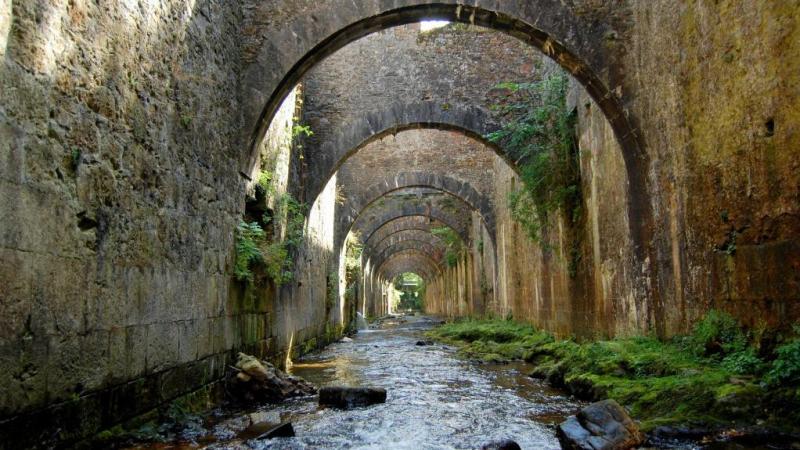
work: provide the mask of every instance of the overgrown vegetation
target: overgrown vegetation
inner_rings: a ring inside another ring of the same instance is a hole
[[[289,194],[282,194],[278,200],[275,216],[283,220],[274,221],[269,211],[265,213],[262,222],[266,225],[273,224],[273,235],[271,239],[258,221],[247,222],[241,221],[238,225],[236,231],[236,258],[234,270],[234,274],[237,280],[247,282],[254,282],[254,269],[259,266],[270,280],[279,286],[293,280],[291,252],[298,248],[303,242],[305,218],[307,207]],[[258,182],[260,186],[263,180],[270,180],[262,175]],[[286,224],[281,227],[282,222]]]
[[[450,267],[455,267],[463,255],[465,249],[464,244],[457,232],[448,226],[431,228],[431,233],[441,239],[445,245],[445,260],[449,268]]]
[[[431,337],[459,346],[463,355],[484,361],[525,360],[535,365],[532,376],[545,379],[581,398],[589,400],[612,398],[627,406],[647,431],[659,425],[678,424],[695,426],[742,425],[759,424],[797,432],[800,424],[800,326],[793,333],[768,339],[758,332],[747,332],[729,315],[712,310],[695,328],[692,334],[664,341],[651,337],[637,337],[582,343],[571,340],[559,340],[528,325],[506,320],[467,320],[447,324],[428,333]]]
[[[511,103],[495,106],[496,110],[509,119],[508,124],[501,129],[486,136],[488,140],[501,146],[518,167],[522,186],[509,193],[508,202],[512,218],[521,224],[527,235],[535,242],[543,243],[542,235],[547,225],[549,216],[560,208],[571,225],[581,221],[580,169],[575,134],[576,114],[567,108],[566,99],[568,80],[566,74],[555,74],[539,82],[529,83],[501,83],[498,87],[508,90],[515,100]]]

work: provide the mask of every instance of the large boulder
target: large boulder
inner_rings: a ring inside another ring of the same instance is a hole
[[[610,399],[594,403],[581,410],[577,415],[571,416],[557,427],[557,435],[563,449],[568,450],[625,450],[640,446],[644,441],[644,437],[637,426],[622,407],[615,401]]]
[[[386,390],[382,388],[366,387],[357,387],[330,386],[319,389],[319,405],[330,406],[345,409],[358,406],[366,406],[379,403],[385,403],[387,396]]]
[[[291,376],[276,368],[268,362],[262,361],[250,355],[239,353],[236,365],[237,371],[229,381],[229,391],[236,400],[250,403],[255,402],[260,403],[265,402],[276,403],[291,397],[311,395],[317,392],[315,386],[300,378]]]

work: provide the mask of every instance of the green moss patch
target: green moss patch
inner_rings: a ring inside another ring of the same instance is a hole
[[[747,332],[727,314],[712,312],[695,327],[693,334],[664,341],[650,337],[634,337],[592,342],[554,339],[551,335],[527,325],[507,320],[464,320],[446,324],[427,333],[429,337],[458,346],[460,354],[471,359],[493,362],[508,360],[525,360],[535,365],[531,376],[544,379],[580,398],[593,401],[611,397],[626,406],[647,431],[661,425],[718,426],[760,425],[797,433],[800,428],[800,330],[781,336],[771,350],[766,348],[754,337],[761,334]]]

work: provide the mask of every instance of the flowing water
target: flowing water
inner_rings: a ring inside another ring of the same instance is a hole
[[[339,449],[476,449],[487,443],[504,439],[513,439],[524,449],[559,449],[553,425],[578,409],[580,405],[542,383],[527,376],[528,367],[521,363],[504,365],[479,365],[456,357],[454,349],[438,344],[419,346],[415,344],[435,322],[425,317],[409,317],[389,320],[378,329],[360,331],[351,341],[336,343],[293,364],[291,372],[320,386],[337,385],[384,387],[388,393],[386,403],[368,407],[345,410],[318,407],[316,397],[293,399],[279,405],[266,405],[256,414],[292,422],[297,437],[254,440],[252,432],[242,432],[241,428],[253,420],[248,417],[253,411],[242,412],[217,418],[216,423],[198,424],[196,434],[183,432],[183,443],[148,448],[156,448]]]
[[[245,411],[217,410],[206,416],[161,425],[160,437],[169,443],[148,443],[126,447],[132,450],[207,449],[479,449],[483,444],[511,438],[524,449],[559,449],[553,426],[583,406],[527,375],[532,368],[524,363],[498,364],[478,364],[459,358],[454,349],[440,344],[418,346],[416,341],[424,339],[423,332],[435,324],[432,318],[411,316],[387,320],[377,329],[362,330],[351,340],[344,340],[295,362],[290,372],[319,386],[334,385],[384,387],[388,393],[386,403],[368,407],[343,410],[319,407],[316,397],[296,398],[277,405],[264,405],[257,409]],[[724,441],[703,443],[663,441],[650,448],[725,450],[799,448],[785,443],[750,442],[745,444]],[[296,437],[254,439],[275,424],[285,421],[292,422]]]

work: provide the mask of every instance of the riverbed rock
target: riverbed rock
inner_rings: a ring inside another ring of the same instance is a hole
[[[367,406],[379,403],[385,403],[387,395],[386,390],[382,388],[368,387],[327,386],[319,390],[319,405],[330,406],[346,409],[359,406]]]
[[[481,450],[521,450],[519,444],[514,441],[509,439],[504,440],[496,441],[485,444],[481,447]]]
[[[257,440],[270,439],[277,437],[295,437],[295,432],[293,426],[291,422],[286,422],[278,425],[272,428],[260,435],[256,438]]]
[[[316,394],[316,388],[311,384],[300,378],[291,376],[276,368],[268,362],[259,360],[253,356],[239,353],[236,365],[237,372],[229,379],[229,391],[235,400],[251,403],[256,402],[260,403],[265,402],[276,403],[291,397]]]
[[[353,342],[353,339],[349,337],[346,336],[341,338],[340,342],[346,343]]]
[[[614,400],[609,399],[591,404],[582,410],[575,416],[571,416],[557,427],[557,436],[564,450],[624,450],[633,448],[643,443],[644,437],[637,426],[622,407]]]
[[[429,340],[418,340],[415,345],[418,346],[426,346],[433,345],[434,343],[433,341]]]

